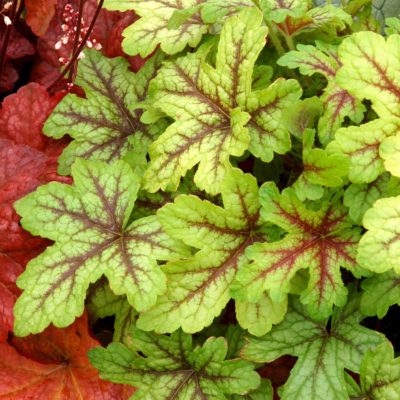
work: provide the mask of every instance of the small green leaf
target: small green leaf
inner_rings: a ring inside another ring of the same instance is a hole
[[[346,117],[350,118],[353,122],[358,123],[362,121],[365,108],[359,100],[351,96],[349,92],[339,87],[335,80],[340,65],[338,61],[336,46],[326,44],[320,41],[316,41],[316,46],[298,44],[297,51],[292,51],[284,55],[278,60],[278,64],[293,69],[298,67],[302,74],[311,76],[316,73],[322,74],[326,78],[328,83],[321,98],[324,105],[324,110],[318,126],[319,136],[321,142],[325,145],[333,139],[336,131],[340,128]]]
[[[106,349],[98,347],[89,351],[89,357],[93,365],[99,369],[101,378],[114,382],[128,384],[139,388],[131,399],[184,400],[218,400],[227,399],[226,395],[233,394],[243,395],[259,386],[260,379],[251,362],[237,359],[226,360],[227,344],[224,338],[210,338],[201,346],[193,347],[191,337],[179,331],[167,336],[157,335],[153,333],[146,333],[133,328],[132,349],[118,343],[113,343]]]
[[[264,13],[264,17],[269,21],[272,21],[276,23],[280,23],[284,21],[288,16],[293,17],[300,17],[304,15],[308,8],[309,4],[309,0],[259,0],[260,5]]]
[[[361,385],[359,397],[356,398],[375,400],[397,400],[400,395],[400,357],[394,358],[394,352],[393,347],[389,341],[385,342],[373,349],[369,349],[365,355],[361,365],[360,376]]]
[[[98,161],[86,161],[79,158],[72,167],[73,186],[57,183],[51,183],[41,187],[16,203],[15,208],[22,217],[21,224],[33,234],[52,239],[56,243],[49,247],[39,256],[31,261],[17,282],[20,288],[25,289],[15,305],[15,333],[21,336],[40,332],[52,322],[59,327],[64,327],[72,323],[75,317],[82,314],[87,289],[90,283],[97,281],[103,274],[108,278],[112,291],[118,295],[126,294],[129,302],[139,311],[154,305],[158,295],[164,292],[166,288],[165,276],[159,268],[156,260],[165,260],[176,257],[185,249],[180,243],[171,239],[164,233],[155,216],[140,219],[128,224],[128,220],[136,199],[140,178],[132,172],[128,164],[122,161],[109,165]]]
[[[395,304],[400,304],[400,276],[392,271],[381,274],[376,274],[370,278],[367,279],[362,282],[363,295],[361,301],[361,310],[365,315],[372,316],[376,316],[379,318],[383,318],[388,311],[389,307]]]
[[[328,320],[318,321],[312,319],[305,309],[297,301],[293,301],[291,309],[282,323],[273,328],[271,332],[261,338],[249,338],[249,344],[242,350],[242,357],[257,362],[270,362],[284,355],[288,354],[299,357],[290,374],[288,381],[284,384],[281,395],[282,400],[297,400],[301,399],[314,400],[348,400],[344,375],[344,369],[359,373],[362,358],[369,348],[374,347],[383,341],[383,335],[364,327],[359,324],[363,317],[359,310],[359,296],[354,296],[343,309],[335,309],[329,327]]]
[[[253,391],[252,391],[245,395],[233,395],[228,399],[233,400],[273,400],[273,390],[272,385],[270,381],[265,379],[262,379],[259,388]]]
[[[367,231],[361,239],[359,244],[357,261],[366,269],[370,270],[377,273],[382,273],[393,269],[396,273],[400,273],[400,196],[377,200],[373,207],[366,212],[363,220],[363,224]]]
[[[123,58],[108,59],[95,50],[85,51],[85,56],[79,63],[76,84],[80,86],[85,90],[86,98],[81,98],[74,94],[68,94],[57,106],[44,126],[44,133],[55,138],[59,138],[67,134],[74,139],[64,151],[59,159],[59,173],[66,175],[70,174],[70,168],[76,158],[95,159],[110,162],[123,157],[132,148],[130,141],[134,136],[136,145],[133,150],[137,154],[146,154],[148,145],[166,128],[166,120],[161,120],[150,126],[145,125],[140,122],[141,112],[139,103],[145,99],[147,95],[148,84],[154,75],[162,60],[161,54],[156,55],[136,74],[129,71],[129,63]]]
[[[375,201],[381,198],[400,195],[400,182],[395,178],[391,178],[389,174],[388,173],[380,175],[375,181],[368,184],[351,184],[345,191],[343,200],[345,205],[349,208],[349,214],[353,221],[360,225],[361,225],[363,216],[368,209],[372,207]]]

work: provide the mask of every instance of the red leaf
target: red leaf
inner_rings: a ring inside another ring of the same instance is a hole
[[[70,178],[57,176],[57,159],[65,144],[63,141],[55,141],[42,135],[43,124],[52,110],[61,99],[62,94],[53,97],[49,96],[45,88],[35,83],[23,87],[16,93],[5,98],[0,114],[0,246],[0,341],[4,341],[7,337],[8,332],[12,330],[13,322],[12,310],[16,297],[20,293],[15,284],[16,278],[23,270],[27,262],[38,254],[50,243],[42,238],[32,236],[23,230],[19,224],[19,218],[13,208],[13,203],[42,184],[52,180],[57,180],[68,183]]]
[[[24,144],[39,150],[43,150],[50,140],[42,134],[42,130],[44,123],[54,108],[61,99],[60,96],[56,96],[50,97],[45,88],[37,83],[31,83],[18,90],[18,92],[9,96],[4,99],[0,113],[0,137],[7,138],[18,144]]]
[[[34,33],[39,36],[43,35],[47,30],[49,26],[50,22],[53,17],[55,13],[55,7],[57,3],[57,0],[26,0],[25,4],[27,11],[26,22],[31,28]]]
[[[26,400],[30,399],[51,400],[120,400],[127,399],[132,392],[127,392],[126,387],[101,380],[96,369],[90,365],[88,358],[86,354],[88,350],[100,344],[89,335],[86,314],[69,327],[61,330],[50,326],[42,334],[23,338],[14,338],[11,345],[5,343],[0,345],[1,356],[0,361],[0,398],[6,398],[10,400]]]

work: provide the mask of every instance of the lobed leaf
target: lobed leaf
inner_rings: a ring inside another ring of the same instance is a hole
[[[149,81],[153,78],[162,59],[161,54],[154,55],[136,75],[128,70],[129,64],[124,58],[108,59],[95,50],[85,51],[85,57],[79,63],[76,83],[85,90],[86,98],[81,98],[74,94],[68,94],[58,105],[44,126],[44,133],[57,139],[67,134],[74,139],[59,158],[59,172],[65,175],[69,175],[71,166],[77,157],[110,162],[123,157],[132,147],[133,138],[135,144],[134,153],[139,154],[146,153],[148,145],[163,131],[166,125],[163,120],[150,126],[142,124],[140,120],[143,105],[139,104],[146,99]]]
[[[15,206],[17,211],[22,217],[22,225],[30,232],[50,239],[57,242],[38,257],[30,262],[26,270],[19,278],[17,283],[24,291],[17,301],[15,308],[15,333],[21,336],[41,331],[52,322],[58,327],[67,326],[82,312],[87,288],[104,274],[109,279],[111,288],[116,295],[126,294],[129,302],[139,311],[151,306],[166,288],[165,277],[157,265],[156,259],[163,260],[168,259],[182,249],[180,245],[166,236],[154,216],[140,219],[128,224],[128,220],[135,201],[139,185],[139,179],[125,162],[121,161],[108,165],[98,161],[86,161],[78,159],[71,170],[75,184],[71,186],[53,183],[41,187],[35,192],[18,201]]]
[[[134,328],[132,341],[135,351],[131,350],[119,343],[112,343],[107,349],[99,348],[89,351],[89,357],[93,365],[99,369],[101,378],[115,382],[123,382],[139,388],[132,399],[166,399],[185,400],[189,398],[195,400],[219,400],[226,399],[228,394],[245,394],[259,385],[260,379],[253,366],[250,362],[238,359],[226,360],[227,344],[224,338],[210,338],[201,346],[193,347],[191,337],[179,331],[167,336],[157,335],[153,333],[146,333]]]
[[[343,309],[335,309],[329,327],[327,319],[320,321],[314,320],[298,301],[293,301],[291,308],[283,322],[277,326],[268,334],[259,338],[249,338],[249,342],[242,351],[243,357],[258,362],[270,362],[286,354],[298,357],[297,361],[282,389],[281,396],[282,400],[297,400],[301,398],[316,400],[323,398],[327,400],[348,400],[344,375],[344,368],[354,372],[359,372],[362,359],[367,350],[383,342],[383,336],[358,324],[363,318],[359,310],[359,296],[354,296]]]

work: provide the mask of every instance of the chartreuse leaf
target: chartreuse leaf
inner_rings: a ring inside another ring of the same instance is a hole
[[[224,179],[222,186],[222,196],[224,208],[190,195],[179,195],[173,204],[168,204],[158,211],[158,217],[167,233],[172,237],[200,250],[193,256],[181,261],[173,261],[162,267],[168,279],[167,293],[159,298],[156,305],[148,311],[141,314],[137,324],[139,328],[163,333],[174,331],[180,327],[186,332],[194,333],[211,324],[214,318],[219,315],[231,297],[229,290],[239,266],[248,262],[245,252],[255,241],[265,240],[259,220],[258,186],[255,178],[234,168]],[[237,308],[240,321],[249,316],[240,316],[241,311],[246,312],[246,306]],[[259,307],[263,308],[264,304],[260,302]],[[264,329],[268,329],[267,322]],[[266,307],[271,307],[267,302]],[[277,317],[273,315],[272,320]]]
[[[243,301],[236,301],[236,317],[241,327],[248,330],[252,334],[256,336],[260,336],[270,331],[273,325],[280,323],[285,317],[287,310],[287,298],[285,297],[280,301],[273,301],[268,294],[264,292],[260,300],[255,303]]]
[[[327,319],[320,321],[314,320],[297,300],[293,301],[291,308],[283,322],[273,328],[271,332],[260,338],[249,338],[249,344],[242,350],[242,357],[257,362],[270,362],[284,355],[288,354],[298,357],[297,361],[282,389],[281,400],[297,400],[301,399],[318,400],[348,400],[344,375],[344,369],[359,373],[362,358],[368,349],[374,347],[383,341],[383,335],[359,325],[363,317],[359,310],[359,296],[354,296],[343,309],[335,308],[329,325]]]
[[[156,400],[221,400],[228,399],[227,395],[234,394],[244,395],[251,390],[257,388],[260,383],[260,378],[254,370],[253,364],[247,361],[238,359],[225,360],[227,352],[227,344],[224,338],[211,337],[201,346],[193,347],[191,336],[179,331],[167,336],[144,332],[134,328],[131,349],[119,343],[113,343],[106,349],[98,347],[89,351],[89,357],[92,363],[99,371],[102,378],[110,381],[128,384],[138,388],[132,399],[148,400],[152,399]]]
[[[129,71],[129,63],[123,58],[106,58],[99,52],[95,50],[88,50],[79,64],[76,83],[84,89],[87,98],[82,98],[74,94],[68,94],[57,106],[44,126],[44,131],[48,136],[59,138],[67,134],[74,139],[64,151],[59,160],[59,173],[68,175],[72,164],[77,157],[82,157],[86,159],[95,159],[109,162],[123,157],[132,147],[136,154],[146,153],[148,145],[166,128],[165,120],[161,120],[151,125],[145,125],[140,122],[142,111],[139,103],[144,101],[147,95],[148,84],[157,71],[162,59],[161,53],[156,55],[136,74]],[[134,140],[134,148],[129,142]]]
[[[400,135],[398,135],[386,138],[382,143],[379,150],[380,157],[384,160],[384,166],[386,170],[396,177],[400,177]]]
[[[194,180],[198,187],[213,193],[220,192],[220,185],[227,168],[230,155],[240,156],[248,148],[250,138],[246,125],[251,117],[237,106],[244,105],[251,90],[253,67],[256,60],[265,43],[267,28],[261,27],[262,15],[255,9],[248,8],[239,14],[229,18],[224,25],[220,38],[215,68],[204,62],[202,53],[189,55],[166,63],[152,83],[152,93],[156,105],[176,121],[150,147],[151,163],[145,175],[145,188],[153,193],[159,189],[176,188],[182,176],[195,165],[199,164]]]
[[[388,311],[389,307],[395,304],[400,304],[400,276],[393,271],[390,271],[382,274],[377,274],[363,281],[362,282],[363,295],[361,301],[361,311],[368,316],[376,316],[379,318],[383,318]]]
[[[368,184],[351,184],[346,190],[344,194],[343,202],[349,209],[349,215],[356,223],[361,225],[363,216],[368,209],[372,207],[375,201],[383,197],[387,197],[400,195],[400,183],[398,179],[392,177],[387,173],[381,175],[374,181]]]
[[[245,7],[255,7],[256,2],[249,0],[206,0],[203,4],[201,8],[201,16],[204,22],[209,23],[214,23],[222,20],[223,17],[231,15]]]
[[[347,216],[347,210],[334,200],[321,202],[320,210],[309,210],[298,198],[293,189],[287,188],[280,194],[274,183],[265,183],[260,190],[262,208],[261,213],[262,220],[274,223],[289,233],[281,240],[270,243],[257,243],[245,254],[251,259],[252,263],[239,268],[236,278],[237,282],[235,286],[234,299],[252,301],[258,301],[264,291],[270,290],[273,301],[282,297],[280,292],[289,292],[290,280],[299,269],[309,269],[310,275],[308,286],[301,294],[301,301],[308,306],[309,311],[314,317],[322,318],[330,316],[333,304],[340,306],[345,304],[347,291],[341,279],[340,268],[343,267],[358,275],[362,272],[355,260],[358,241],[360,236],[360,228],[353,227]]]
[[[374,348],[367,351],[362,361],[360,371],[360,387],[353,379],[351,383],[352,385],[351,391],[349,390],[351,400],[363,399],[370,400],[397,400],[400,395],[400,357],[394,358],[394,352],[393,347],[389,341],[385,342]]]
[[[335,153],[331,154],[326,150],[317,148],[313,148],[314,140],[314,131],[309,129],[303,132],[303,171],[293,186],[299,199],[303,201],[306,199],[316,200],[323,196],[323,186],[330,187],[337,187],[343,185],[343,176],[347,175],[349,166],[348,159],[342,154]]]
[[[339,49],[339,58],[343,65],[337,74],[337,81],[340,86],[348,91],[357,98],[370,100],[373,108],[380,118],[358,127],[343,128],[337,132],[336,140],[342,151],[349,155],[351,162],[349,178],[353,183],[369,183],[376,179],[384,170],[384,164],[381,157],[387,158],[385,167],[393,171],[392,157],[396,150],[390,150],[394,144],[390,138],[390,144],[384,147],[380,157],[380,145],[389,137],[396,135],[399,129],[400,123],[400,64],[398,56],[400,49],[400,35],[390,35],[387,40],[379,34],[372,32],[359,32],[344,40]]]
[[[320,41],[316,41],[316,46],[299,44],[296,51],[292,51],[284,55],[278,60],[278,64],[292,69],[299,68],[301,74],[310,76],[316,73],[322,74],[327,80],[327,85],[321,98],[324,105],[324,111],[318,125],[318,131],[321,142],[325,145],[332,140],[337,129],[340,128],[343,122],[346,117],[350,118],[353,122],[358,123],[362,121],[365,108],[360,101],[352,96],[347,90],[343,89],[336,83],[335,78],[340,65],[337,56],[337,47],[333,45],[329,45]]]
[[[125,162],[119,161],[110,165],[99,161],[86,161],[79,158],[72,166],[73,186],[57,183],[53,183],[43,186],[16,203],[16,210],[22,217],[22,226],[33,234],[51,239],[56,243],[49,247],[39,256],[31,261],[17,282],[20,288],[25,289],[15,305],[15,332],[19,335],[40,332],[52,322],[60,328],[71,324],[75,317],[82,314],[86,292],[89,284],[98,280],[103,274],[108,278],[113,292],[118,295],[126,294],[129,302],[138,310],[143,310],[153,305],[158,295],[166,289],[165,277],[155,260],[165,260],[178,255],[183,247],[164,233],[155,216],[139,219],[128,224],[128,220],[136,198],[140,180]]]
[[[382,273],[393,269],[396,273],[400,273],[400,196],[381,199],[375,202],[373,207],[366,212],[363,219],[363,224],[367,231],[361,239],[359,244],[357,261],[365,268],[378,273]]]

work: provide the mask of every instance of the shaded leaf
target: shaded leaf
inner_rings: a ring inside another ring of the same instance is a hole
[[[313,319],[299,302],[293,301],[291,309],[282,323],[273,328],[271,332],[260,338],[249,338],[249,344],[242,350],[242,356],[257,362],[270,362],[286,354],[290,354],[299,358],[290,374],[288,381],[284,384],[281,395],[282,400],[296,400],[304,398],[315,400],[325,399],[330,400],[348,400],[344,375],[344,368],[354,372],[359,372],[362,358],[369,348],[376,346],[383,341],[383,336],[358,324],[363,318],[359,310],[359,296],[354,296],[343,309],[335,309],[328,328],[328,320],[318,321]]]
[[[132,399],[186,400],[190,398],[194,400],[219,400],[226,399],[226,394],[245,394],[259,385],[260,379],[253,366],[250,362],[238,359],[226,360],[227,344],[224,338],[210,338],[201,346],[193,347],[191,337],[179,331],[169,336],[164,336],[133,329],[132,343],[136,352],[119,343],[112,343],[107,349],[99,348],[90,351],[89,356],[92,363],[99,371],[102,378],[116,382],[130,384],[139,388]]]

